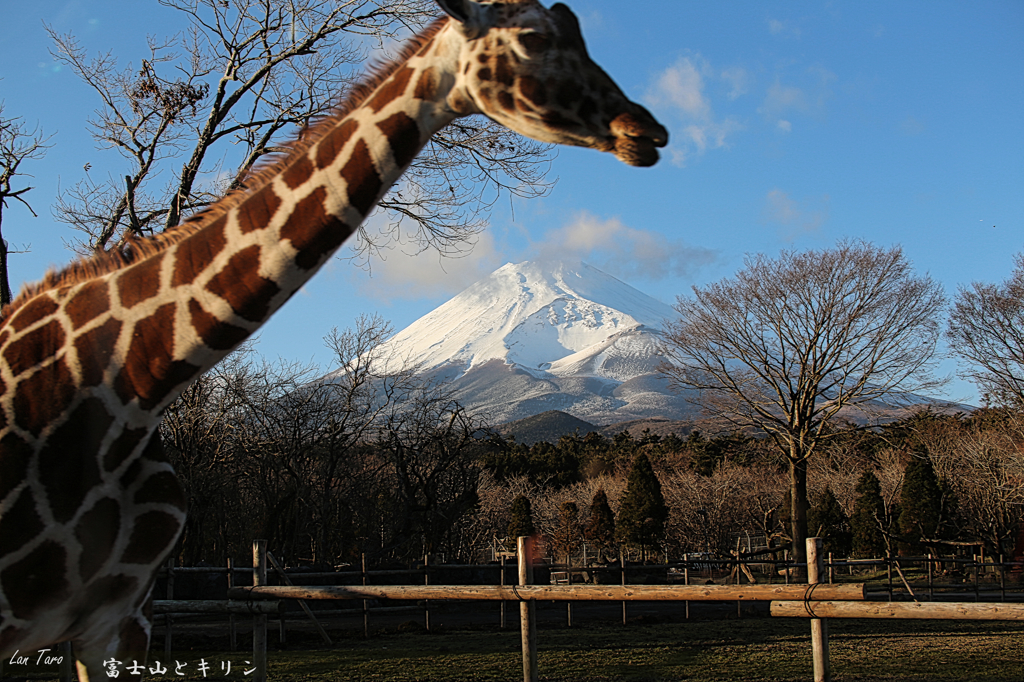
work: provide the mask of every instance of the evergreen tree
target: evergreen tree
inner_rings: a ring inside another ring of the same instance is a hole
[[[852,540],[849,520],[831,489],[827,486],[821,496],[811,508],[808,514],[808,528],[809,536],[817,536],[823,539],[823,550],[839,556],[849,556]]]
[[[900,499],[899,529],[903,540],[900,544],[900,549],[905,553],[922,553],[926,550],[920,542],[920,538],[934,538],[939,535],[942,512],[942,492],[931,462],[926,454],[919,453],[906,465]]]
[[[941,511],[941,519],[938,533],[940,538],[952,538],[955,534],[954,525],[961,523],[963,519],[961,515],[960,502],[956,492],[950,480],[944,478],[939,480],[939,486],[942,504]]]
[[[588,519],[584,531],[584,538],[600,553],[608,549],[613,544],[615,535],[615,518],[608,502],[608,498],[603,488],[599,488],[593,498],[590,507]]]
[[[719,441],[706,439],[699,430],[694,430],[690,434],[684,444],[690,452],[691,458],[691,466],[696,473],[704,477],[710,477],[723,458],[723,453]]]
[[[648,548],[657,547],[664,534],[664,526],[668,516],[668,509],[661,490],[661,485],[646,454],[641,453],[634,461],[627,479],[627,487],[620,506],[617,527],[617,536],[620,541],[638,545],[644,554]]]
[[[581,529],[579,521],[579,513],[578,506],[573,501],[566,501],[559,508],[559,523],[552,538],[554,551],[565,556],[565,563],[570,563],[573,555],[579,551],[580,545]]]
[[[525,495],[520,495],[513,500],[510,510],[510,518],[507,532],[509,538],[515,538],[532,535],[534,531],[531,503]]]
[[[881,492],[881,485],[876,475],[871,471],[865,471],[859,480],[855,490],[858,495],[850,522],[852,537],[852,551],[855,558],[874,558],[884,556],[887,548],[884,536],[879,525],[885,521],[885,507]]]

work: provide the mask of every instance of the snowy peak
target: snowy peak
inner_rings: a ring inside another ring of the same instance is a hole
[[[388,355],[425,371],[452,365],[466,371],[494,360],[538,374],[584,373],[623,381],[637,375],[618,361],[618,371],[604,372],[599,358],[623,350],[626,356],[651,356],[665,321],[674,315],[673,309],[595,268],[582,262],[531,261],[504,266],[404,329],[389,341]],[[650,371],[650,362],[643,362],[642,374]]]
[[[663,360],[662,336],[666,321],[678,317],[673,308],[582,262],[533,261],[506,265],[402,330],[384,345],[381,357],[390,358],[383,372],[410,368],[444,382],[451,395],[465,408],[496,425],[557,409],[594,424],[611,424],[644,419],[692,420],[700,416],[697,408],[687,400],[693,394],[673,389],[660,370]],[[908,405],[929,401],[908,396]],[[849,418],[858,421],[863,417],[850,413]]]

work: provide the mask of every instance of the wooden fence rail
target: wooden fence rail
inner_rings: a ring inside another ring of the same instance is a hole
[[[335,599],[451,600],[472,601],[693,601],[862,600],[866,597],[864,584],[778,585],[748,585],[516,585],[494,586],[467,585],[391,586],[281,586],[235,587],[228,591],[228,598],[241,600],[259,598],[322,600]]]
[[[928,619],[1024,621],[1024,604],[1006,603],[930,602],[865,602],[831,601],[798,602],[792,601],[772,601],[770,605],[771,616],[780,617],[879,619]]]
[[[929,597],[938,585],[933,582],[933,564],[958,564],[973,571],[975,600],[986,590],[979,588],[979,573],[998,571],[1000,598],[1007,599],[1005,580],[1007,569],[1017,574],[1022,562],[993,562],[933,557],[906,557],[869,560],[825,561],[816,538],[808,539],[810,584],[789,584],[789,569],[798,565],[788,561],[758,561],[755,557],[696,561],[707,566],[694,571],[730,568],[739,581],[739,569],[748,564],[783,566],[786,584],[689,585],[689,572],[696,562],[631,567],[622,562],[618,565],[581,568],[537,563],[565,575],[552,581],[565,584],[533,585],[533,562],[526,538],[519,538],[519,585],[506,585],[504,556],[501,565],[450,565],[435,567],[426,564],[411,569],[365,570],[334,572],[294,572],[283,569],[267,555],[265,540],[253,542],[253,568],[217,567],[165,567],[168,600],[154,600],[154,613],[164,614],[169,650],[171,614],[233,614],[253,616],[253,655],[257,668],[253,680],[266,681],[266,631],[268,614],[281,614],[284,599],[309,600],[364,600],[364,627],[367,600],[386,599],[405,601],[501,601],[504,627],[504,601],[520,601],[524,682],[536,681],[536,621],[531,612],[536,601],[581,601],[622,601],[659,601],[769,601],[771,616],[809,618],[812,622],[815,680],[828,681],[827,618],[997,620],[1024,621],[1024,604],[1002,603],[925,602],[921,603],[866,601],[865,584],[832,584],[834,568],[873,565],[901,568],[913,563],[924,563],[927,568]],[[228,576],[228,600],[172,600],[175,573],[222,573]],[[430,570],[438,568],[500,569],[501,585],[430,585]],[[338,586],[271,586],[266,583],[268,563],[289,583],[287,573],[297,578],[361,578],[364,585]],[[670,569],[680,569],[684,584],[652,585],[625,585],[626,571],[666,570],[666,580],[679,579]],[[585,572],[619,572],[622,585],[572,584],[570,575]],[[368,576],[424,575],[424,585],[365,585]],[[252,587],[232,587],[235,573],[252,575]],[[60,672],[62,680],[74,679],[72,668]],[[890,588],[879,595],[891,599],[894,592],[890,575]],[[70,662],[70,646],[62,645]]]
[[[209,600],[154,600],[152,604],[154,614],[234,614],[238,615],[279,614],[284,606],[282,601],[265,601]]]

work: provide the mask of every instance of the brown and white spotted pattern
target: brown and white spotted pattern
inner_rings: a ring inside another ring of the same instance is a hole
[[[447,14],[407,45],[398,61],[381,68],[283,157],[251,177],[248,187],[158,238],[133,244],[128,255],[107,255],[75,263],[26,291],[5,311],[0,328],[0,654],[35,650],[69,638],[74,641],[81,679],[106,679],[102,661],[143,659],[151,630],[146,608],[155,572],[174,547],[183,524],[186,504],[182,488],[163,454],[156,431],[162,410],[192,381],[249,336],[309,278],[358,226],[435,131],[462,115],[480,113],[537,140],[609,150],[632,165],[652,165],[668,134],[642,107],[631,102],[588,57],[574,16],[563,4],[547,9],[534,0],[482,3],[471,0],[437,0]]]

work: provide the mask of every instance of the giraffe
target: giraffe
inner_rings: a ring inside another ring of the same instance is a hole
[[[328,116],[310,128],[287,151],[249,177],[245,187],[155,238],[133,242],[127,250],[77,261],[23,291],[0,319],[0,655],[37,650],[65,640],[73,641],[80,680],[105,679],[108,661],[144,661],[150,633],[148,606],[156,572],[176,544],[186,513],[184,492],[162,450],[157,430],[162,411],[185,387],[255,332],[344,242],[437,130],[463,115],[482,114],[534,140],[607,150],[629,165],[653,166],[668,134],[643,107],[630,101],[588,55],[574,14],[562,3],[546,8],[536,0],[436,0],[445,14],[404,46],[398,59],[379,67]]]

